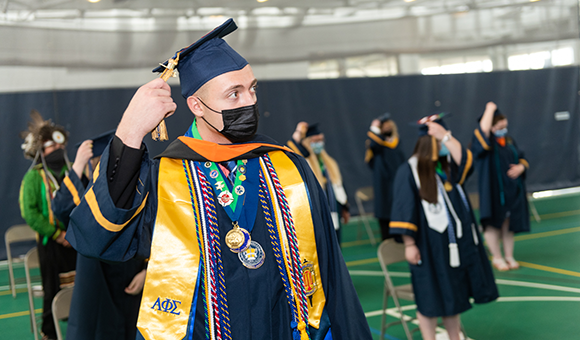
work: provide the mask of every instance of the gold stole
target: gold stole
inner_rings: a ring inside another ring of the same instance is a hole
[[[137,326],[143,337],[147,340],[183,339],[187,331],[187,326],[198,275],[200,257],[198,240],[195,228],[195,218],[183,165],[180,159],[161,158],[159,167],[158,206],[150,257]],[[313,265],[317,289],[312,297],[312,306],[309,306],[309,324],[318,329],[325,302],[325,297],[321,282],[315,236],[308,197],[304,183],[294,164],[283,151],[274,151],[269,154],[289,203],[296,230],[301,261],[306,260]]]

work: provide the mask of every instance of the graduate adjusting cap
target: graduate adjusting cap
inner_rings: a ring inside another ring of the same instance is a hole
[[[106,132],[89,139],[91,139],[93,143],[92,152],[93,150],[93,157],[96,157],[101,156],[105,149],[108,144],[113,137],[115,132],[115,130],[111,130]],[[74,145],[78,148],[83,143],[81,142]]]
[[[442,113],[437,113],[426,116],[413,123],[412,124],[418,127],[419,131],[419,137],[423,136],[428,134],[428,127],[426,124],[429,122],[434,122],[439,124],[445,128],[447,130],[449,129],[443,120],[443,117],[448,116],[450,115],[444,112],[440,112]]]
[[[231,18],[213,30],[191,45],[178,51],[172,59],[179,57],[177,67],[183,96],[187,98],[192,95],[202,86],[210,80],[222,74],[244,68],[249,63],[222,39],[222,38],[237,29],[235,22]],[[153,70],[153,72],[163,72],[169,61],[165,62]]]

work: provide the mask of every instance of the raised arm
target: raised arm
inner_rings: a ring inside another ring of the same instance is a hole
[[[428,134],[435,137],[440,142],[447,147],[453,160],[457,165],[461,164],[462,158],[462,147],[459,141],[452,136],[450,131],[446,130],[444,127],[437,123],[431,122],[427,123],[429,129]]]
[[[487,102],[486,107],[482,117],[479,123],[482,131],[485,135],[488,139],[489,138],[493,120],[494,113],[497,109],[497,105],[493,102]]]

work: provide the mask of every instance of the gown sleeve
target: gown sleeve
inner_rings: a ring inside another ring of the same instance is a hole
[[[393,203],[391,212],[390,233],[396,235],[407,235],[416,238],[420,222],[419,205],[420,200],[418,191],[410,166],[404,162],[399,168],[395,177],[393,192]]]
[[[462,186],[469,177],[470,177],[473,172],[473,155],[472,151],[462,146],[462,151],[461,164],[456,164],[451,157],[451,175],[453,179],[453,183],[456,183]]]
[[[118,137],[106,148],[101,158],[101,162],[95,170],[93,181],[89,185],[79,205],[73,210],[66,238],[77,251],[85,256],[113,262],[124,262],[136,256],[145,258],[149,257],[153,222],[156,215],[156,189],[158,162],[150,160],[146,149],[140,158],[135,159],[135,154],[126,155],[128,148],[118,147]],[[113,160],[116,166],[109,163]],[[134,168],[138,170],[133,173]]]
[[[333,340],[359,339],[363,340],[372,339],[369,327],[342,255],[336,235],[326,197],[323,191],[308,164],[303,158],[295,155],[288,155],[296,165],[306,184],[311,208],[316,240],[322,284],[325,293],[326,303],[321,321],[321,327],[317,330],[311,330],[311,337],[315,340],[323,340],[327,329],[329,325]]]
[[[54,214],[60,222],[61,221],[65,226],[68,226],[72,210],[80,203],[80,199],[83,195],[85,190],[85,185],[83,182],[74,171],[70,171],[68,175],[64,179],[59,189],[56,193],[52,201],[52,209]]]
[[[476,158],[481,158],[486,156],[491,150],[491,146],[489,138],[485,136],[484,132],[481,129],[479,125],[478,125],[474,132],[472,139],[472,145],[471,149],[473,153]]]

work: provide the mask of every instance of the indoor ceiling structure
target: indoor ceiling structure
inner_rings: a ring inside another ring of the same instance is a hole
[[[43,66],[90,68],[121,68],[148,67],[168,58],[175,51],[190,44],[211,29],[232,16],[241,30],[226,39],[252,63],[263,64],[319,60],[381,53],[387,55],[465,50],[502,45],[561,40],[578,38],[578,0],[304,0],[102,0],[94,3],[84,0],[0,0],[0,65]]]

